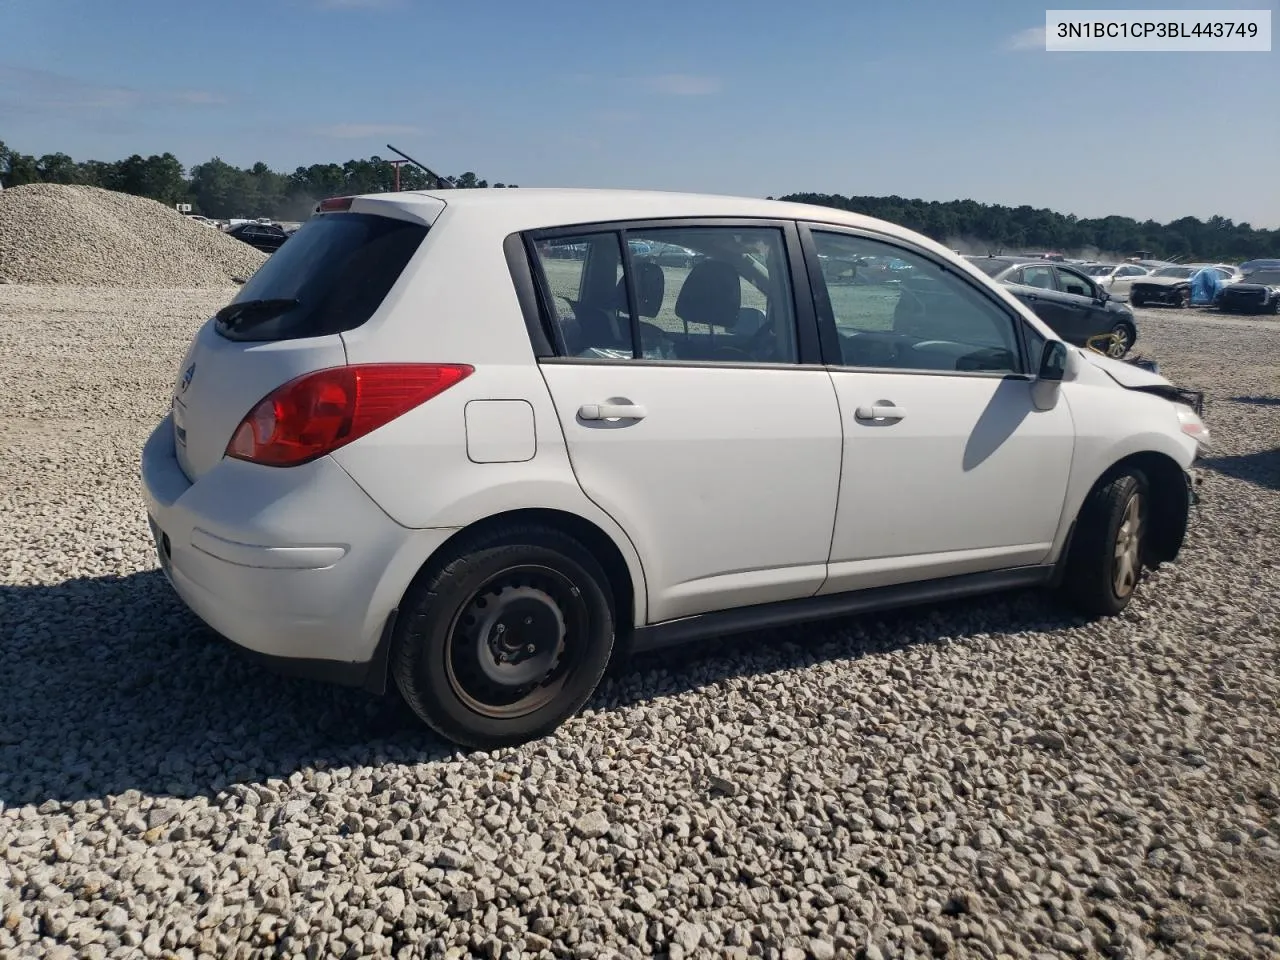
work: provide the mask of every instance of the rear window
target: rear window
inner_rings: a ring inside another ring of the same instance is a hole
[[[366,214],[341,213],[314,217],[293,234],[244,285],[233,301],[221,311],[216,330],[225,338],[242,341],[271,341],[330,335],[355,329],[367,321],[379,307],[428,232],[423,224]]]
[[[1010,266],[1009,261],[998,260],[987,258],[971,258],[969,262],[989,276],[994,276]]]

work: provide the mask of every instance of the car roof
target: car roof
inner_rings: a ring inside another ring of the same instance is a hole
[[[427,190],[360,195],[355,199],[399,206],[412,214],[422,210],[424,202],[429,206],[443,205],[441,216],[451,212],[480,211],[493,227],[509,232],[621,220],[714,217],[798,219],[864,228],[909,239],[932,250],[954,256],[954,252],[920,234],[889,222],[828,206],[730,195],[615,189],[581,188],[496,188]]]

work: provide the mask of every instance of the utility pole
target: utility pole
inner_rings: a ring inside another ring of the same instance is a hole
[[[395,183],[394,188],[395,192],[400,192],[401,188],[400,173],[400,167],[409,161],[396,159],[398,160],[389,160],[388,162],[393,165],[395,172]]]

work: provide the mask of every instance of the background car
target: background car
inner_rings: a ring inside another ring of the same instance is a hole
[[[226,231],[229,235],[265,252],[272,253],[279,249],[289,238],[289,234],[280,227],[273,224],[266,224],[250,222],[235,226]]]
[[[1131,283],[1129,299],[1133,307],[1163,305],[1183,308],[1191,305],[1192,295],[1191,278],[1202,269],[1210,268],[1216,271],[1224,284],[1233,282],[1241,276],[1238,268],[1228,265],[1198,263],[1173,265],[1159,268],[1147,276],[1137,278]]]
[[[1215,304],[1221,311],[1237,313],[1280,313],[1280,261],[1276,267],[1258,269],[1246,274],[1239,280],[1224,287],[1215,299]]]
[[[1149,273],[1150,268],[1130,263],[1097,263],[1080,267],[1081,271],[1091,278],[1099,287],[1107,291],[1114,298],[1120,300],[1128,300],[1130,286],[1134,280]]]
[[[1115,338],[1115,355],[1122,356],[1131,349],[1138,336],[1136,322],[1131,310],[1104,290],[1077,268],[1063,263],[1007,257],[970,257],[966,258],[990,277],[1009,286],[1010,292],[1029,307],[1067,342],[1083,347],[1093,337],[1111,333]]]

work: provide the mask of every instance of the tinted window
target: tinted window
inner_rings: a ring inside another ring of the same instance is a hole
[[[233,329],[222,323],[218,329],[222,335],[235,340],[277,340],[329,335],[355,329],[367,321],[379,307],[428,232],[423,224],[364,214],[319,215],[306,223],[245,283],[232,303],[255,301],[279,301],[281,306],[267,314],[245,312]]]
[[[1245,275],[1244,281],[1252,283],[1272,285],[1280,285],[1280,269],[1261,269]]]
[[[834,283],[824,276],[825,290],[840,339],[843,361],[846,366],[942,371],[1019,372],[1019,352],[1012,317],[973,286],[931,260],[867,238],[815,231],[815,243],[819,257],[856,262],[866,258],[890,256],[899,258],[906,267],[885,281]]]
[[[700,227],[696,228],[639,228],[626,231],[628,256],[624,262],[619,234],[601,233],[536,241],[535,252],[567,356],[607,359],[651,359],[730,362],[793,363],[798,361],[795,314],[784,234],[775,228]],[[638,348],[632,333],[631,296],[636,300]]]

